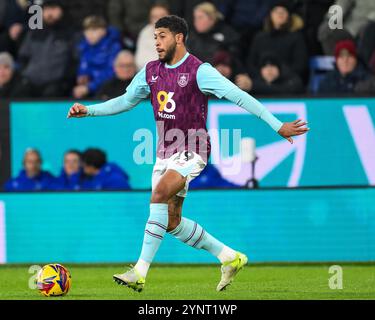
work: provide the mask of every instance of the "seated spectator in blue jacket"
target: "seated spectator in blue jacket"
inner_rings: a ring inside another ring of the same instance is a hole
[[[24,155],[23,164],[24,168],[19,174],[16,178],[12,178],[6,182],[5,187],[5,191],[11,192],[24,191],[41,191],[50,190],[55,178],[48,172],[41,169],[42,165],[42,159],[40,154],[38,150],[32,149],[27,149]]]
[[[82,155],[82,160],[85,177],[82,184],[82,189],[87,190],[116,190],[131,189],[128,181],[128,175],[116,164],[107,162],[106,154],[100,149],[90,148],[85,151]]]
[[[80,60],[78,73],[77,84],[73,90],[73,94],[75,98],[80,99],[89,96],[93,96],[98,90],[104,82],[113,78],[114,74],[113,66],[115,58],[122,48],[120,35],[119,31],[112,27],[108,27],[104,18],[97,16],[90,16],[85,19],[83,24],[84,34],[84,38],[79,44],[79,52]]]
[[[191,189],[196,189],[217,188],[237,188],[241,187],[228,181],[224,179],[214,165],[210,164],[207,164],[207,165],[200,175],[190,182],[189,187]]]
[[[81,153],[76,150],[68,150],[64,155],[64,163],[61,172],[60,176],[56,178],[53,189],[58,190],[77,191],[81,189],[81,184],[83,176],[81,161]]]
[[[319,84],[318,93],[323,94],[351,94],[357,91],[357,87],[359,86],[370,77],[370,73],[366,69],[357,59],[357,52],[355,43],[351,40],[338,41],[335,48],[335,53],[336,65],[335,70],[328,72],[322,79]]]

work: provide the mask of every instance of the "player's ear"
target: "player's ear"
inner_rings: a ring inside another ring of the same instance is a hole
[[[184,37],[182,33],[177,33],[175,37],[177,44],[178,44],[180,45],[184,43]]]

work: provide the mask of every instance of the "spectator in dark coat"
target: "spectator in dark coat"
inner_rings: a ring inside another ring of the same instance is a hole
[[[356,94],[363,95],[369,95],[373,96],[375,91],[375,75],[369,75],[371,76],[364,80],[359,82],[355,87],[354,91]]]
[[[237,32],[223,21],[223,17],[213,4],[205,2],[194,8],[194,28],[187,39],[187,45],[191,53],[195,55],[204,62],[208,62],[212,64],[214,55],[217,51],[222,50],[229,51],[232,56],[235,57],[239,55],[239,36]]]
[[[261,58],[260,69],[258,75],[252,79],[252,87],[250,92],[253,94],[264,95],[287,95],[300,93],[304,93],[304,87],[302,81],[297,74],[296,74],[287,67],[283,65],[276,55],[268,54]]]
[[[19,76],[15,70],[15,67],[13,58],[8,52],[0,53],[0,98],[13,98],[22,97],[27,95],[27,89],[25,88],[23,79]]]
[[[351,39],[337,42],[335,49],[336,68],[324,76],[319,85],[318,93],[325,94],[351,94],[356,91],[356,87],[369,78],[370,74],[359,62],[357,58],[357,53],[355,44]]]
[[[358,48],[359,55],[361,58],[371,70],[375,75],[375,22],[370,22],[363,32],[361,36],[359,41]]]
[[[204,2],[213,2],[215,1],[199,0],[167,0],[170,10],[171,14],[177,15],[184,18],[187,22],[189,26],[193,25],[194,19],[193,15],[194,11],[194,8],[198,5]],[[217,2],[216,0],[215,3]]]
[[[247,53],[255,34],[262,29],[264,20],[268,14],[271,7],[278,0],[235,0],[237,1],[229,0],[216,0],[215,3],[220,11],[225,17],[225,21],[233,27],[241,36],[240,44],[241,48],[241,53]]]
[[[218,188],[237,188],[241,187],[228,181],[222,177],[220,173],[216,168],[215,166],[211,164],[207,164],[207,165],[204,169],[200,174],[199,176],[192,180],[189,184],[189,189],[197,189]]]
[[[121,51],[121,44],[120,35],[117,29],[108,26],[104,18],[97,16],[89,16],[84,21],[84,39],[80,42],[79,47],[80,60],[78,73],[77,84],[73,91],[74,98],[80,99],[90,95],[94,95],[103,83],[114,76],[113,65],[115,59],[119,51]]]
[[[304,21],[304,26],[303,31],[310,56],[319,55],[323,55],[323,50],[319,40],[318,39],[318,31],[319,27],[325,16],[329,8],[334,2],[334,0],[296,0],[298,13]]]
[[[54,177],[48,172],[41,169],[42,164],[42,160],[40,154],[37,150],[33,149],[28,149],[25,153],[23,163],[24,168],[16,178],[12,178],[6,182],[5,187],[5,191],[9,192],[26,191],[41,191],[50,190],[54,182]]]
[[[71,86],[73,69],[73,50],[74,34],[70,28],[63,21],[64,10],[59,1],[55,0],[47,0],[43,6],[43,29],[30,30],[27,34],[21,46],[19,53],[19,60],[21,67],[21,73],[28,83],[30,96],[35,97],[56,97],[67,96]]]
[[[303,25],[302,19],[295,15],[291,15],[289,1],[278,1],[272,9],[266,20],[265,30],[258,33],[255,37],[247,56],[247,64],[249,69],[250,75],[254,75],[259,68],[262,55],[269,53],[277,53],[284,64],[301,77],[304,78],[306,75],[308,60],[308,55],[304,39],[300,31]]]
[[[135,41],[137,39],[138,35],[141,30],[148,22],[148,18],[151,7],[154,4],[155,0],[108,0],[108,15],[110,24],[114,26],[120,30],[124,36],[128,36]]]
[[[59,177],[57,177],[53,185],[53,189],[55,190],[76,191],[81,189],[81,185],[83,176],[81,161],[81,153],[76,150],[68,150],[64,155],[64,163]]]
[[[115,77],[108,81],[104,83],[100,89],[97,94],[97,98],[105,100],[117,97],[123,94],[135,75],[137,70],[136,67],[134,55],[128,50],[120,51],[115,60],[113,68],[115,73]]]
[[[250,91],[251,87],[251,80],[249,76],[246,72],[242,65],[238,65],[237,60],[232,58],[229,52],[225,51],[219,51],[214,54],[212,65],[224,76],[236,84],[240,88],[245,91]]]
[[[82,159],[84,172],[86,176],[82,184],[82,189],[87,190],[108,190],[131,189],[128,181],[128,175],[117,165],[113,163],[107,163],[106,154],[102,151],[98,149],[87,149],[82,155]]]
[[[23,37],[24,33],[26,29],[26,25],[27,15],[26,10],[28,6],[27,2],[22,0],[0,0],[0,52],[5,51],[9,52],[14,56],[16,56]]]
[[[103,16],[107,19],[107,14],[108,0],[60,0],[64,6],[66,12],[66,16],[65,18],[66,24],[74,28],[74,30],[80,31],[82,27],[83,22],[86,17],[94,15],[99,16],[97,15]]]
[[[236,28],[237,32],[244,28],[247,29],[251,27],[255,29],[261,29],[265,18],[268,14],[270,9],[274,4],[278,0],[235,0],[237,1],[229,0],[216,0],[214,2],[225,17],[226,21],[231,25]]]

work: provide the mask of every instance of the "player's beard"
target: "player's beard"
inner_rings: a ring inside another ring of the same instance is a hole
[[[177,44],[176,42],[167,50],[166,51],[164,58],[159,58],[159,59],[161,62],[169,64],[173,59],[176,51]]]

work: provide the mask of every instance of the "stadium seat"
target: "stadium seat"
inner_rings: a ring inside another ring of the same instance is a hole
[[[309,90],[312,93],[317,93],[319,87],[319,83],[325,73],[334,69],[335,61],[335,57],[333,56],[313,56],[312,58],[311,56],[309,63],[310,67],[310,71]]]

